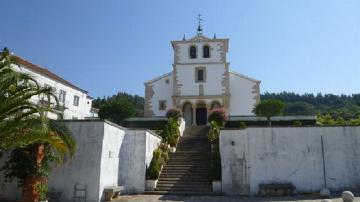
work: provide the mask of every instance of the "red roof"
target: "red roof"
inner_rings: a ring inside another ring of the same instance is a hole
[[[34,64],[18,56],[16,56],[14,55],[15,58],[17,63],[24,66],[28,69],[32,71],[40,74],[44,76],[54,80],[67,86],[78,90],[83,92],[87,94],[88,92],[76,86],[70,82],[66,80],[52,72],[47,69],[40,66]]]

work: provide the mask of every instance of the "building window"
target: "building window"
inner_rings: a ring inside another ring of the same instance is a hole
[[[59,102],[64,103],[65,103],[66,97],[66,91],[62,90],[60,90],[59,97]]]
[[[74,95],[73,105],[75,106],[79,106],[79,96]]]
[[[191,46],[190,49],[190,58],[194,59],[195,58],[197,57],[197,51],[195,46]]]
[[[205,58],[209,58],[210,56],[210,47],[208,45],[204,45],[206,46],[203,46],[203,57]]]
[[[167,84],[169,84],[169,79],[166,79],[165,82]]]
[[[205,68],[203,67],[197,67],[195,70],[195,76],[196,82],[205,82]]]
[[[166,100],[160,100],[159,103],[159,110],[166,110]]]

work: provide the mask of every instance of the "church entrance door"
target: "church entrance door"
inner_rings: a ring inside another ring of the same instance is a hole
[[[196,124],[199,125],[206,125],[207,121],[207,108],[196,108]]]

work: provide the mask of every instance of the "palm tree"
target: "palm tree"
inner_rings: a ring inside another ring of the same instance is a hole
[[[50,149],[56,153],[56,158],[61,162],[66,155],[73,155],[76,147],[75,141],[71,137],[69,132],[65,126],[59,121],[50,120],[47,116],[47,113],[54,113],[58,114],[61,121],[62,117],[54,108],[59,106],[57,97],[55,96],[54,91],[51,87],[41,87],[36,80],[29,75],[13,70],[16,66],[16,58],[10,54],[8,49],[4,48],[0,58],[0,152],[12,150],[12,154],[21,151],[33,151],[36,158],[35,167],[40,169],[46,153],[45,148]],[[36,201],[38,197],[34,194],[34,189],[41,179],[31,176],[19,176],[15,165],[22,165],[21,158],[14,162],[14,158],[7,161],[8,165],[4,166],[6,175],[11,178],[21,178],[22,184],[24,201]],[[33,101],[35,97],[40,98],[42,105]]]

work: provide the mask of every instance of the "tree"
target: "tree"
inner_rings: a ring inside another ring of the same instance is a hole
[[[123,121],[127,118],[135,116],[143,117],[144,102],[144,98],[136,95],[131,95],[124,92],[120,92],[115,95],[109,96],[111,97],[98,98],[93,101],[93,105],[95,108],[99,108],[99,117],[103,119],[108,119],[118,124],[122,124]]]
[[[316,114],[316,110],[314,106],[311,104],[304,102],[300,101],[300,102],[289,103],[285,105],[284,114],[287,115],[314,115]]]
[[[52,121],[48,119],[47,113],[57,113],[55,109],[58,105],[58,101],[52,88],[48,87],[42,87],[30,76],[26,74],[14,71],[16,65],[16,58],[10,54],[8,49],[4,48],[1,54],[0,61],[0,152],[8,151],[12,150],[10,157],[2,169],[5,173],[8,179],[18,178],[23,191],[23,201],[37,201],[39,196],[35,188],[40,185],[45,181],[41,175],[41,169],[44,168],[44,159],[47,159],[46,154],[51,151],[54,155],[54,160],[56,159],[60,162],[66,154],[72,155],[75,150],[75,141],[72,139],[65,126],[57,122]],[[26,166],[22,167],[23,163],[28,162],[32,159],[32,164],[35,171]],[[21,152],[33,157],[28,159],[19,158]],[[31,99],[35,97],[39,97],[41,102],[35,104]],[[26,175],[19,175],[25,171],[32,171]]]
[[[275,99],[270,99],[262,101],[258,104],[257,104],[253,111],[257,116],[262,116],[266,117],[269,123],[270,128],[271,126],[271,119],[269,119],[273,116],[281,115],[283,111],[284,107],[284,103],[279,100]]]
[[[134,116],[135,112],[135,110],[133,104],[129,101],[125,99],[121,99],[121,100],[105,102],[101,107],[99,113],[99,117],[103,119],[107,119],[115,123],[120,124],[127,118]]]

